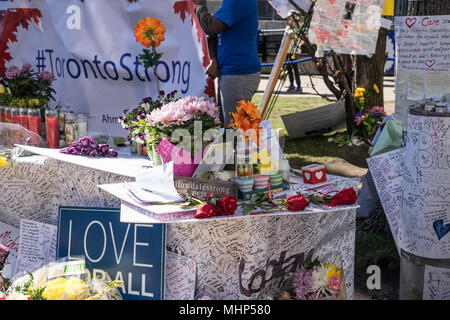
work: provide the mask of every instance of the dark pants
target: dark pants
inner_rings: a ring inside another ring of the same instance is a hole
[[[297,87],[301,87],[301,83],[299,71],[297,63],[293,64],[287,64],[287,68],[289,80],[291,85],[295,84],[294,83],[294,77],[295,75],[295,79],[297,86]]]

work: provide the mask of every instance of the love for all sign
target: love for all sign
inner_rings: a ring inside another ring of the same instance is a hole
[[[102,280],[106,280],[108,275],[111,280],[119,280],[125,283],[119,290],[125,300],[164,300],[165,258],[165,249],[166,229],[164,224],[132,224],[120,222],[120,209],[59,207],[57,249],[57,259],[64,258],[75,259],[83,255],[86,260],[86,267],[91,277],[96,277]]]

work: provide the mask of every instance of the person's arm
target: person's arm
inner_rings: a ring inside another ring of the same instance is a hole
[[[210,14],[207,9],[205,0],[192,0],[195,5],[196,3],[195,12],[199,21],[200,25],[205,33],[205,34],[209,36],[217,34],[226,30],[227,26],[225,23]]]

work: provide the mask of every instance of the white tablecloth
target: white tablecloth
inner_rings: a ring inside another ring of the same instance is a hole
[[[196,289],[215,299],[250,299],[267,298],[266,293],[285,284],[307,256],[325,259],[331,254],[339,253],[342,259],[348,299],[353,297],[355,222],[357,205],[330,210],[316,211],[293,215],[288,213],[276,216],[267,216],[263,215],[224,220],[171,223],[167,225],[167,249],[172,252],[187,256],[195,260],[197,267],[197,278]],[[133,181],[132,177],[88,168],[71,163],[55,160],[45,156],[31,156],[17,159],[0,171],[0,221],[18,227],[22,218],[57,225],[58,206],[83,206],[119,208],[121,201],[100,189],[97,185]],[[136,165],[143,163],[141,158],[137,158]]]

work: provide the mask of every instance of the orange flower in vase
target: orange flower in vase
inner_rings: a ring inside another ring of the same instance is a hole
[[[164,39],[165,28],[157,18],[148,17],[139,21],[135,26],[134,34],[137,42],[141,43],[144,47],[149,48],[152,46],[155,48],[159,46]]]
[[[259,127],[262,120],[260,113],[257,106],[251,102],[247,101],[241,100],[236,108],[236,112],[231,114],[234,122],[226,126],[229,128],[234,126],[245,136],[245,140],[248,140],[249,137],[259,145],[259,140],[261,132],[260,127]]]

